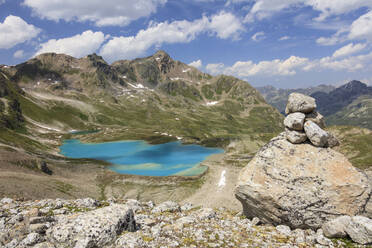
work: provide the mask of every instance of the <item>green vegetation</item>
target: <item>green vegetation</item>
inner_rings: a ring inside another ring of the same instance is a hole
[[[356,127],[346,126],[332,126],[328,128],[330,132],[334,133],[340,141],[341,145],[335,148],[345,155],[356,168],[364,169],[372,167],[372,131],[370,130]]]

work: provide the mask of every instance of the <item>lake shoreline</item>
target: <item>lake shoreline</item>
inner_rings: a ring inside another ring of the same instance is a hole
[[[152,145],[144,140],[134,141],[130,140],[114,141],[99,143],[88,143],[79,139],[68,139],[63,141],[60,147],[60,154],[69,159],[92,159],[100,162],[107,163],[106,168],[119,174],[138,175],[154,177],[165,176],[178,176],[199,178],[206,174],[209,168],[202,163],[213,160],[215,154],[223,154],[225,150],[218,148],[213,148],[192,144],[184,144],[180,141],[170,142],[158,145]]]

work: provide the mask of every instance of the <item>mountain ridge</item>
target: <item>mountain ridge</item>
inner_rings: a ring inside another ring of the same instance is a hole
[[[268,102],[282,113],[284,113],[284,108],[286,101],[287,95],[293,92],[300,92],[311,96],[315,98],[317,102],[319,112],[325,116],[326,120],[329,125],[352,125],[372,129],[372,87],[365,84],[357,80],[353,80],[343,85],[338,87],[322,85],[316,87],[305,89],[300,89],[278,90],[273,87],[260,87],[258,88]]]

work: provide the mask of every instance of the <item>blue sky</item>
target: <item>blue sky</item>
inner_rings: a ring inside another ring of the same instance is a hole
[[[341,84],[355,78],[371,85],[372,81],[372,0],[193,0],[92,0],[88,1],[66,0],[0,0],[0,64],[15,65],[44,52],[53,52],[69,54],[75,57],[81,57],[94,52],[102,56],[109,64],[117,60],[148,56],[161,49],[169,53],[173,58],[197,67],[201,70],[213,74],[229,74],[248,81],[254,86],[272,85],[281,88],[309,87],[320,84]]]

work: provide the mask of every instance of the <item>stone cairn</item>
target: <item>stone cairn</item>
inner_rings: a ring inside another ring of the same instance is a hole
[[[294,144],[300,144],[306,142],[308,139],[315,147],[334,147],[339,145],[339,141],[330,133],[324,130],[325,126],[324,118],[321,114],[316,111],[316,103],[314,98],[298,93],[291,93],[289,96],[285,112],[287,116],[284,121],[286,132],[286,137],[288,141]]]

